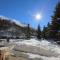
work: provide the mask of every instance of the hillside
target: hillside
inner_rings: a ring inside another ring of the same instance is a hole
[[[16,22],[18,21],[11,19],[3,17],[0,17],[0,39],[2,37],[7,38],[5,37],[15,38],[19,38],[26,37],[28,28],[28,25],[21,24],[20,22],[20,24]],[[34,35],[36,31],[30,27],[30,31],[31,35]],[[33,34],[33,32],[34,32],[34,33]]]

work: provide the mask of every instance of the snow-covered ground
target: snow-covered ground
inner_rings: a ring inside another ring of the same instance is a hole
[[[46,41],[48,40],[43,40],[39,41],[36,39],[32,39],[28,40],[20,40],[22,41],[18,40],[12,40],[14,41],[10,40],[11,43],[14,43],[15,47],[14,48],[15,51],[19,51],[17,54],[20,52],[25,52],[23,54],[29,55],[28,56],[28,58],[33,58],[31,59],[37,58],[39,58],[41,60],[60,60],[60,46],[54,43],[50,42]],[[36,59],[36,60],[37,60],[38,59]]]

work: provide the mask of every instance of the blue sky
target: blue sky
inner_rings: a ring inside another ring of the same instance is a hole
[[[32,26],[30,27],[37,28],[37,25],[40,24],[41,28],[45,25],[46,26],[48,22],[52,21],[51,20],[51,16],[52,16],[56,5],[58,1],[59,0],[0,0],[0,15],[6,16],[10,18],[15,19],[18,21],[22,23],[24,23],[28,24],[28,23]],[[40,13],[42,15],[42,19],[41,17],[40,21],[38,21],[32,16],[38,13]]]

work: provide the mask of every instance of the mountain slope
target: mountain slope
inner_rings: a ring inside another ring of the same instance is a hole
[[[6,37],[26,37],[27,32],[28,28],[28,26],[18,22],[17,20],[8,18],[2,16],[2,18],[0,15],[0,37],[3,37],[1,36]],[[30,32],[32,36],[34,31],[35,34],[36,31],[30,27]]]

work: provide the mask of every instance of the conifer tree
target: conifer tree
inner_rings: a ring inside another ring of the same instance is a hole
[[[30,39],[30,25],[28,23],[27,30],[27,39]]]
[[[52,21],[51,30],[51,38],[55,39],[59,39],[58,38],[60,34],[59,35],[60,27],[60,2],[57,3],[59,4],[57,4],[55,9],[54,14],[52,17]]]
[[[41,32],[40,25],[38,25],[37,36],[38,39],[41,39]]]
[[[44,39],[48,38],[46,37],[47,27],[44,26],[43,29],[42,34],[42,38]]]

